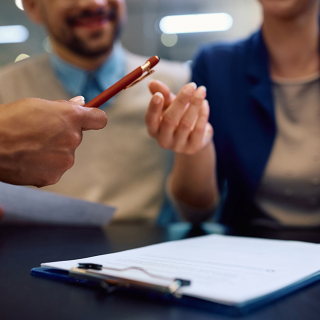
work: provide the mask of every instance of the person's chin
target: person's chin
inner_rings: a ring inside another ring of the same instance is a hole
[[[81,46],[77,46],[72,48],[73,51],[82,56],[94,58],[104,56],[109,53],[112,49],[113,45],[113,41],[108,40],[106,41],[83,41]]]

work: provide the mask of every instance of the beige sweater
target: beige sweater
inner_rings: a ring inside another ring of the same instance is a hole
[[[108,118],[108,124],[103,130],[84,132],[83,141],[76,151],[75,165],[61,179],[56,185],[43,188],[45,190],[90,201],[113,205],[118,207],[114,221],[138,221],[152,223],[160,210],[164,195],[165,180],[171,163],[170,155],[167,150],[162,150],[153,139],[148,136],[144,121],[145,112],[151,96],[147,88],[148,80],[146,80],[136,86],[118,94],[113,104],[106,111]],[[52,100],[70,98],[56,79],[50,66],[48,56],[44,55],[35,58],[31,58],[0,68],[0,103],[5,103],[27,97],[35,97]],[[162,60],[159,65],[155,68],[156,72],[151,77],[167,84],[173,92],[177,92],[189,79],[189,69],[181,64]],[[143,64],[148,58],[126,52],[128,73],[138,66]]]
[[[320,226],[320,109],[320,75],[318,71],[315,74],[301,78],[291,79],[273,78],[273,89],[275,101],[275,110],[277,129],[276,139],[255,199],[256,204],[265,214],[270,216],[281,225],[300,227],[311,227]],[[253,223],[267,225],[273,225],[267,220],[259,217]]]

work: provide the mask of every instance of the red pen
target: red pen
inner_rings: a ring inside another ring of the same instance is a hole
[[[107,89],[85,105],[85,107],[95,108],[99,107],[114,96],[121,91],[131,87],[138,83],[154,72],[154,70],[150,70],[159,63],[160,59],[158,56],[154,56],[148,59],[144,65],[140,66]]]

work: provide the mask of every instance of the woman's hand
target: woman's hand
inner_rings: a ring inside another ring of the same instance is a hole
[[[212,141],[213,131],[212,126],[208,123],[209,111],[209,106],[206,97],[206,89],[204,86],[197,88],[195,83],[190,83],[184,86],[176,96],[171,93],[168,87],[158,81],[153,81],[149,83],[149,88],[153,96],[150,102],[145,118],[149,134],[156,139],[161,147],[172,150],[177,153],[181,154],[192,155],[201,150]]]

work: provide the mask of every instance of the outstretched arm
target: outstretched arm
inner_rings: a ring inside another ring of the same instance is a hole
[[[206,209],[214,206],[218,198],[218,191],[215,174],[215,153],[212,139],[213,133],[212,126],[208,123],[209,111],[209,106],[206,97],[206,89],[203,87],[196,88],[194,83],[186,84],[175,97],[166,86],[160,82],[156,81],[152,81],[149,85],[150,90],[153,95],[146,116],[146,122],[149,134],[156,139],[161,147],[173,150],[175,153],[175,158],[174,165],[169,180],[171,190],[175,198],[184,203],[195,208],[202,209]]]

